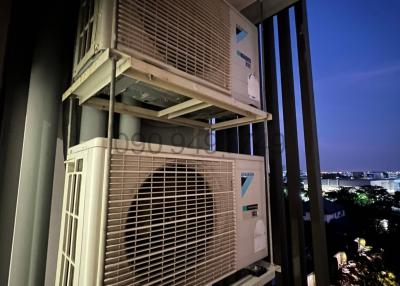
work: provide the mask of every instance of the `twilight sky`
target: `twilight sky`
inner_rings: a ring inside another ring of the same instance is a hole
[[[400,0],[377,1],[373,0],[330,1],[308,0],[308,10],[317,116],[321,164],[321,170],[400,170]],[[300,149],[303,149],[303,131],[299,129]],[[298,75],[295,74],[297,98],[299,94]],[[301,153],[302,169],[305,170],[304,155]],[[297,121],[301,124],[301,114]]]

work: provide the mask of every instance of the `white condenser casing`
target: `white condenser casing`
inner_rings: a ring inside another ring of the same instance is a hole
[[[81,4],[74,60],[73,76],[75,80],[98,58],[102,51],[110,48],[112,35],[115,30],[116,40],[116,50],[130,57],[137,59],[204,86],[219,91],[221,96],[227,96],[249,105],[260,108],[258,31],[256,27],[224,0],[120,0],[116,1],[108,0],[83,0]]]
[[[65,186],[56,280],[56,285],[139,285],[209,285],[267,256],[267,247],[264,162],[262,157],[213,152],[162,145],[114,140],[111,159],[111,174],[109,178],[109,189],[105,188],[105,164],[107,139],[97,138],[69,149],[66,164]]]

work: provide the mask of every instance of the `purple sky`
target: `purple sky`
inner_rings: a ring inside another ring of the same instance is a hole
[[[377,1],[373,0],[331,1],[320,1],[308,0],[309,23],[316,105],[321,164],[321,170],[400,170],[400,1],[394,0]],[[299,89],[297,67],[295,67],[296,92],[298,109],[300,109]],[[300,150],[304,150],[303,130],[299,129],[299,139]],[[305,171],[304,152],[301,152],[302,169]],[[297,122],[301,124],[301,113]]]

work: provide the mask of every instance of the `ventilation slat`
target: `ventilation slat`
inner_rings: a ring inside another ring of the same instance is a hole
[[[183,252],[187,253],[188,250],[195,252],[198,251],[205,251],[207,241],[215,238],[215,241],[220,241],[220,243],[214,243],[219,245],[218,250],[213,253],[225,253],[233,250],[233,244],[232,246],[227,242],[221,240],[221,236],[227,233],[217,236],[209,238],[211,239],[206,238],[200,239],[195,242],[186,244],[180,242],[185,240],[175,242],[180,246],[176,246],[166,245],[170,247],[154,252],[149,255],[148,250],[144,250],[135,254],[139,255],[134,257],[136,258],[127,259],[121,263],[120,260],[127,257],[127,255],[123,255],[106,259],[107,263],[107,268],[110,269],[114,268],[114,271],[109,271],[108,274],[117,273],[124,269],[116,266],[127,265],[126,268],[131,268],[129,263],[136,263],[136,270],[144,270],[139,268],[140,264],[140,261],[146,261],[150,262],[159,260],[164,253],[173,251],[174,258],[179,260],[182,257],[184,257]],[[197,261],[202,259],[197,259],[194,257]],[[157,265],[152,264],[153,267]],[[230,232],[233,234],[233,231]]]
[[[152,283],[159,282],[158,278],[161,276],[165,277],[163,282],[163,286],[168,281],[167,277],[168,279],[169,274],[175,274],[179,277],[179,272],[173,272],[172,270],[162,271],[158,270],[161,268],[165,268],[169,265],[164,265],[161,263],[158,265],[159,269],[155,269],[149,273],[144,273],[140,276],[136,276],[135,282],[138,284],[144,280],[148,280],[150,275]],[[198,278],[202,278],[205,273],[201,273],[206,270],[205,265],[202,261],[196,267],[195,272]],[[132,280],[132,276],[129,269],[118,274],[123,274],[118,277],[119,280]],[[226,252],[218,257],[221,263],[221,258],[229,257],[230,253]],[[189,260],[189,258],[182,262],[186,263],[190,262],[192,260],[196,258],[192,256]],[[114,280],[116,277],[107,277],[106,281]],[[185,278],[190,281],[192,279],[197,277],[195,276]],[[211,266],[212,265],[213,261],[210,261]],[[172,258],[171,262],[174,263],[174,261]],[[191,269],[185,269],[186,271]],[[225,262],[230,262],[228,261],[222,261]],[[179,267],[182,269],[183,267]]]
[[[120,236],[120,237],[108,240],[109,244],[107,247],[107,254],[112,255],[115,253],[119,253],[122,249],[127,250],[135,246],[127,246],[131,244],[120,238],[128,238],[125,236]],[[225,233],[234,230],[234,226],[230,225],[225,225],[218,228],[214,228],[214,235],[221,233]],[[182,234],[176,233],[176,238],[178,241],[181,237],[185,237],[191,235],[196,232],[196,229],[192,229]],[[173,239],[171,238],[165,238],[165,235],[163,233],[158,235],[150,232],[150,238],[155,239],[163,239],[166,241]],[[149,239],[148,235],[144,234],[140,234],[145,238],[139,238],[135,239],[135,243],[140,243]],[[213,236],[208,234],[208,238],[212,238]]]
[[[230,61],[230,31],[229,6],[222,1],[209,0],[199,1],[176,0],[172,1],[160,0],[162,1],[152,0],[147,1],[139,0],[120,0],[118,8],[117,29],[117,41],[119,46],[139,53],[167,65],[221,87],[229,92],[231,87],[230,76],[231,72]]]
[[[226,202],[222,202],[210,204],[202,207],[200,203],[197,207],[195,203],[185,205],[188,207],[196,207],[197,213],[201,213],[213,211],[217,207],[223,212],[230,211],[231,200],[228,199]],[[108,214],[108,224],[113,226],[113,223],[121,221],[121,214],[125,215],[134,216],[143,216],[140,211],[129,211],[129,206],[121,208],[114,208],[113,212]],[[174,207],[168,205],[157,207],[155,203],[152,208],[153,212],[160,211],[164,214],[164,218],[172,214],[175,214],[176,210],[169,210]],[[158,218],[160,217],[154,214],[153,218]]]
[[[178,159],[124,154],[113,154],[111,168],[115,172],[111,172],[108,206],[104,285],[203,285],[235,270],[236,231],[233,180],[233,162],[226,160],[200,160]]]
[[[156,244],[152,241],[157,240],[166,240],[159,244],[164,246],[168,245],[172,245],[182,241],[195,234],[203,238],[206,231],[211,229],[203,229],[194,228],[192,229],[187,229],[185,234],[180,235],[176,235],[173,237],[168,237],[164,235],[154,235],[149,231],[140,233],[139,237],[146,237],[135,240],[135,244],[133,244],[128,242],[122,243],[117,243],[114,245],[110,243],[108,246],[108,249],[115,246],[124,246],[124,251],[133,248],[134,245],[138,243],[144,246],[147,246],[151,244]],[[226,234],[234,230],[234,226],[227,226],[218,230],[214,230],[213,233],[206,233],[206,238],[210,239],[218,237],[222,234]],[[108,250],[107,254],[113,254],[114,252]],[[119,237],[117,238],[122,239],[126,237]],[[136,251],[135,254],[136,255],[140,252]],[[178,230],[176,234],[180,233]]]
[[[172,222],[168,222],[156,223],[155,224],[153,219],[147,219],[148,217],[147,216],[141,217],[139,216],[136,218],[141,219],[141,223],[146,224],[148,224],[142,227],[130,228],[134,224],[132,223],[125,223],[117,225],[116,228],[119,228],[124,227],[124,229],[116,231],[112,231],[108,228],[109,235],[113,235],[126,232],[126,229],[129,229],[131,231],[141,231],[145,230],[149,228],[151,229],[156,228],[161,226],[165,228],[168,228],[164,226],[173,225],[171,224],[175,225],[181,223],[181,224],[186,223],[185,225],[186,229],[190,221],[196,220],[196,221],[200,219],[203,220],[207,220],[205,219],[212,218],[219,219],[218,216],[210,215],[202,215],[200,216],[196,214],[192,214],[197,216],[193,217],[195,218],[191,218],[181,219],[182,216],[175,216],[175,217],[179,218]],[[232,211],[225,213],[229,215],[229,219],[233,214],[233,211]]]
[[[154,269],[152,272],[143,274],[135,278],[131,276],[127,275],[127,277],[121,282],[128,282],[128,281],[134,285],[160,285],[157,283],[163,283],[171,281],[171,277],[176,276],[173,278],[179,277],[179,275],[183,273],[192,270],[196,270],[192,268],[199,268],[203,266],[206,262],[199,263],[198,265],[194,265],[190,267],[186,267],[184,264],[185,261],[182,261],[182,265],[178,265],[174,271],[168,271],[167,274],[160,279],[155,274],[160,270]],[[217,266],[220,262],[225,262],[224,267],[229,267],[229,260],[224,258],[229,257],[233,253],[225,253],[210,260],[210,266]],[[204,281],[211,280],[204,277],[212,271],[211,267],[206,267],[203,272],[192,271],[196,273],[196,276],[202,277]],[[109,285],[120,285],[118,284],[106,284]],[[219,276],[213,276],[214,279]],[[143,284],[148,281],[150,283]],[[223,273],[219,274],[223,276]],[[107,280],[104,282],[107,283]],[[192,279],[195,277],[191,277]]]
[[[115,199],[117,198],[121,198],[121,195],[115,195],[113,196],[114,200],[110,200],[109,203],[121,204],[122,203],[126,202],[139,201],[143,201],[145,202],[151,200],[149,199],[156,201],[164,198],[164,199],[172,201],[172,200],[177,201],[181,198],[195,199],[199,199],[205,195],[203,194],[195,194],[191,195],[187,194],[189,195],[183,195],[167,196],[163,197],[159,196],[148,198],[130,199],[132,200],[126,199]],[[207,190],[207,188],[200,188],[197,190]],[[229,192],[222,192],[222,194],[227,193]],[[129,194],[126,195],[129,196]]]

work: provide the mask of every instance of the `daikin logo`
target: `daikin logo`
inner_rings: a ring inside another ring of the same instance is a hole
[[[245,29],[238,25],[236,25],[236,43],[238,43],[242,41],[248,34],[248,33]]]
[[[252,182],[254,177],[254,173],[252,172],[243,172],[245,173],[241,173],[241,197],[243,197],[245,195],[249,188]]]

